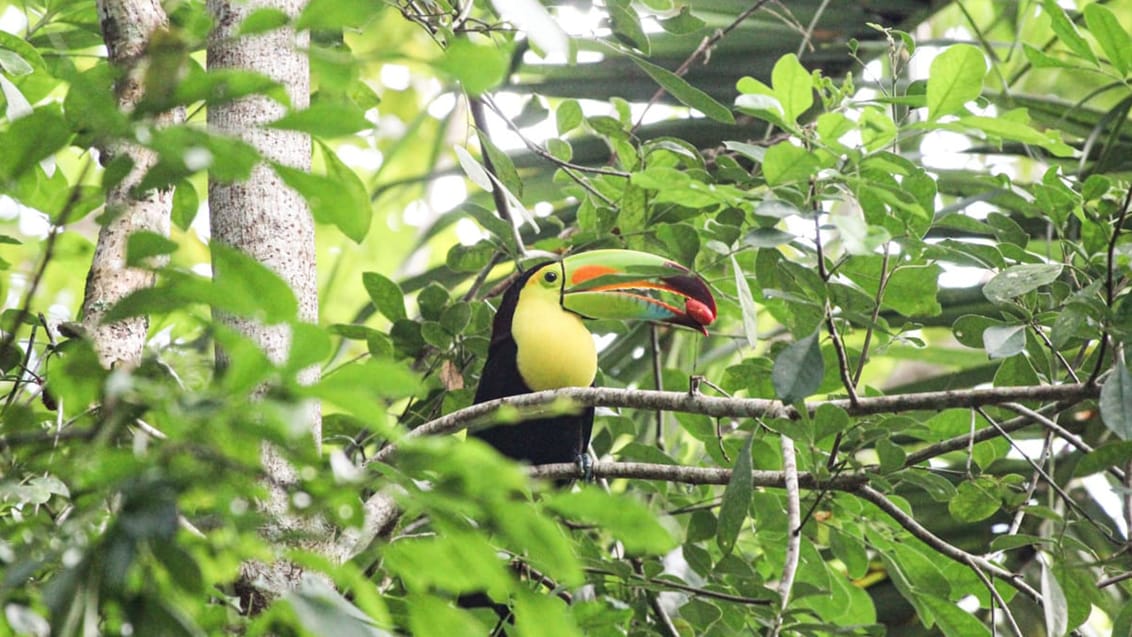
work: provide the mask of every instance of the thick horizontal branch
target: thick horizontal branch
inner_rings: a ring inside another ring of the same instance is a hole
[[[447,434],[481,423],[501,409],[531,410],[563,403],[584,406],[627,408],[695,413],[716,417],[748,418],[799,417],[795,408],[774,400],[743,398],[722,398],[689,393],[608,388],[566,388],[507,397],[474,405],[451,413],[424,424],[408,433],[408,437]],[[951,408],[969,408],[1023,401],[1049,401],[1074,402],[1097,397],[1100,386],[1083,383],[1077,384],[984,388],[903,394],[888,396],[859,398],[855,405],[846,399],[810,402],[805,405],[811,414],[821,407],[827,405],[838,407],[853,416],[921,410],[939,410]],[[391,445],[379,451],[369,461],[386,461],[395,451]]]
[[[725,485],[729,483],[732,473],[731,469],[631,462],[598,462],[593,465],[593,477],[598,478],[614,479],[619,478],[651,480],[698,485]],[[822,488],[843,491],[856,491],[867,483],[868,476],[864,474],[842,474],[834,476],[829,481],[821,482],[810,473],[804,472],[797,475],[799,487],[809,489]],[[579,467],[574,462],[531,466],[528,470],[530,477],[544,479],[577,479],[582,477]],[[751,472],[753,487],[785,488],[785,472],[755,470]]]

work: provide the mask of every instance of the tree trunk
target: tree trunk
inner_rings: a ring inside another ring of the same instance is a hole
[[[126,250],[129,236],[138,231],[148,231],[168,236],[173,189],[153,190],[138,196],[131,192],[157,160],[155,152],[137,145],[121,142],[103,150],[103,161],[125,154],[134,164],[125,178],[107,191],[106,221],[101,227],[86,284],[80,319],[103,365],[108,368],[121,365],[133,367],[140,361],[148,329],[148,317],[140,316],[102,325],[102,318],[107,309],[134,291],[153,285],[152,272],[126,266]],[[144,55],[154,32],[167,26],[168,18],[157,0],[99,0],[98,5],[100,25],[111,63],[126,71],[116,88],[120,109],[131,112],[143,96]],[[156,127],[183,121],[183,110],[177,110],[157,116],[153,122]]]
[[[249,179],[240,183],[221,183],[210,179],[209,196],[211,240],[242,250],[274,271],[287,282],[299,301],[299,320],[317,322],[318,308],[313,219],[302,196],[284,185],[266,162],[271,161],[310,171],[311,141],[306,134],[263,128],[265,124],[285,114],[285,107],[261,95],[209,108],[208,122],[213,132],[234,135],[255,146],[266,160],[254,169]],[[256,71],[284,84],[294,110],[309,106],[309,65],[305,50],[309,44],[309,34],[286,27],[249,37],[237,36],[239,26],[251,11],[271,6],[293,17],[299,14],[304,0],[253,0],[246,2],[208,0],[207,6],[215,21],[208,48],[209,70],[232,68]],[[328,535],[318,522],[305,521],[288,513],[288,487],[297,481],[295,471],[276,450],[265,445],[262,458],[271,494],[262,505],[270,520],[263,533],[272,540],[294,535],[311,537],[306,548],[318,548]],[[301,567],[278,560],[274,564],[245,563],[239,586],[247,613],[256,613],[273,597],[295,586],[303,575]],[[287,324],[266,325],[244,318],[217,313],[215,317],[255,341],[275,364],[285,362],[292,334]],[[313,445],[319,445],[321,431],[319,408],[313,403],[308,413]],[[317,381],[317,366],[303,372],[303,382]],[[217,351],[218,370],[226,365],[225,353]]]

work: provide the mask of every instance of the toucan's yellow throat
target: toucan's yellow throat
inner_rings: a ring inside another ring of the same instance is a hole
[[[533,392],[565,387],[586,387],[592,384],[597,371],[597,353],[592,336],[578,315],[564,309],[561,302],[563,291],[563,271],[560,263],[551,263],[541,267],[528,279],[520,292],[511,326],[512,336],[517,346],[517,367],[524,382]]]

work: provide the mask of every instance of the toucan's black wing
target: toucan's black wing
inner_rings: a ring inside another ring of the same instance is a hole
[[[575,462],[588,447],[593,426],[594,408],[586,407],[580,413],[528,420],[520,423],[490,427],[471,434],[489,444],[505,456],[535,464]],[[517,346],[512,338],[501,338],[492,343],[473,402],[479,403],[498,398],[532,392],[519,373],[517,363]]]

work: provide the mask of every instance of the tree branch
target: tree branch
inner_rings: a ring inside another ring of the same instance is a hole
[[[771,417],[795,418],[799,416],[794,407],[786,406],[775,400],[744,398],[721,398],[681,392],[665,392],[609,388],[567,388],[512,396],[473,405],[425,423],[406,434],[405,438],[452,433],[474,425],[499,424],[488,419],[504,407],[512,410],[503,420],[514,419],[513,410],[545,412],[547,407],[567,410],[583,406],[614,407],[696,413],[714,417],[752,418]],[[969,408],[1027,400],[1056,401],[1071,404],[1099,396],[1099,387],[1087,384],[1067,384],[966,389],[859,398],[855,406],[845,399],[808,402],[805,407],[812,414],[820,407],[828,405],[842,409],[852,416],[920,410],[939,410],[951,408]],[[965,446],[970,436],[962,436],[958,447],[950,448],[955,439],[928,448],[908,457],[907,466]],[[394,445],[382,449],[366,462],[387,461],[395,451]],[[993,429],[976,432],[976,441],[994,437],[998,433]],[[1032,422],[1028,418],[1011,429],[1012,420],[1002,424],[1008,432]]]

